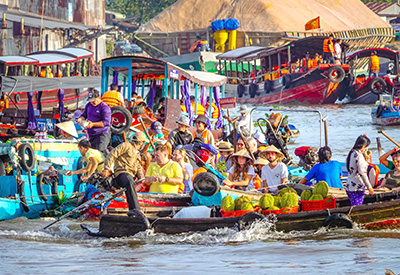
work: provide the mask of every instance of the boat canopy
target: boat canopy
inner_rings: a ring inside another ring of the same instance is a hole
[[[358,51],[353,53],[347,57],[347,62],[348,62],[357,58],[359,59],[362,58],[368,57],[370,56],[372,52],[376,51],[377,52],[377,56],[384,58],[386,58],[392,60],[396,60],[397,57],[398,59],[399,52],[390,49],[384,48],[368,48],[370,49],[366,49]]]
[[[83,77],[75,76],[71,77],[55,78],[43,78],[28,76],[14,76],[12,77],[0,76],[0,91],[8,93],[13,91],[14,86],[15,84],[15,91],[22,92],[29,92],[49,90],[58,89],[71,89],[86,88],[90,87],[92,88],[96,88],[100,87],[101,83],[101,77]]]
[[[249,46],[247,47],[243,47],[232,50],[219,55],[216,58],[219,60],[226,60],[245,61],[242,59],[246,59],[249,55],[253,55],[261,51],[263,51],[269,49],[265,47],[253,46]]]
[[[69,53],[54,51],[49,51],[45,52],[41,52],[33,53],[26,56],[29,57],[38,61],[37,65],[40,66],[56,65],[57,64],[70,63],[75,62],[79,60],[75,55]]]
[[[78,47],[75,47],[71,48],[63,48],[56,50],[56,52],[67,53],[67,54],[75,56],[77,59],[81,59],[93,56],[95,54],[91,51],[83,48]]]
[[[20,56],[0,56],[0,63],[3,63],[3,65],[7,66],[11,66],[30,65],[35,65],[39,62],[36,60],[28,57]]]

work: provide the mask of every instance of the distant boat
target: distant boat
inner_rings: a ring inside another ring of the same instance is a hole
[[[400,125],[400,106],[394,105],[393,103],[393,99],[391,95],[380,95],[380,98],[378,102],[372,107],[371,111],[371,115],[373,124],[381,125],[383,126],[396,125]]]

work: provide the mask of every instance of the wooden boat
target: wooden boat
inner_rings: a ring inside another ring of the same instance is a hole
[[[40,76],[41,69],[45,69],[48,75],[51,68],[53,76],[58,78],[58,71],[62,72],[62,79],[72,76],[81,75],[87,79],[90,76],[95,76],[97,68],[93,59],[94,53],[83,48],[64,48],[53,51],[47,51],[32,53],[26,56],[4,56],[0,57],[0,75],[9,76]],[[50,89],[45,85],[34,91],[33,102],[41,106],[42,110],[52,109],[58,100],[58,93],[59,89]],[[88,88],[97,88],[101,85],[93,86],[89,86],[90,80],[87,87],[75,87],[65,88],[63,101],[66,104],[77,108],[84,103],[88,93]],[[15,104],[10,104],[10,108],[15,108],[15,105],[20,108],[26,109],[28,103],[27,90],[16,89],[10,97]]]
[[[383,126],[396,125],[400,125],[400,106],[394,105],[393,104],[393,97],[390,95],[380,95],[379,97],[379,101],[372,107],[371,111],[371,115],[373,124],[381,125]]]
[[[374,104],[379,98],[379,94],[391,94],[393,89],[399,86],[398,78],[399,62],[399,53],[393,50],[384,48],[370,48],[354,52],[346,58],[346,62],[350,67],[349,73],[339,85],[337,89],[339,95],[338,100],[341,101],[345,99],[345,103],[360,104]],[[368,77],[368,75],[358,73],[358,70],[362,69],[366,72],[368,66],[369,58],[374,51],[377,52],[377,56],[380,58],[381,66],[379,77]],[[392,80],[385,76],[387,70],[391,70],[396,79]]]
[[[238,103],[263,104],[287,104],[298,105],[331,104],[335,102],[338,96],[336,88],[344,78],[349,69],[349,65],[335,65],[321,64],[312,70],[307,66],[300,68],[296,68],[296,61],[305,58],[306,54],[310,54],[311,58],[317,53],[321,54],[322,50],[323,40],[327,37],[319,36],[305,38],[294,41],[287,45],[271,49],[260,47],[245,47],[230,51],[217,56],[220,61],[220,68],[227,68],[227,63],[234,61],[238,64],[241,64],[241,70],[237,65],[235,71],[220,70],[219,73],[226,75],[229,80],[231,85],[227,85],[227,91],[237,91]],[[264,71],[262,74],[257,75],[256,70],[257,65]],[[248,69],[244,72],[245,62],[248,64]]]
[[[287,214],[276,215],[274,226],[278,231],[307,230],[314,230],[324,226],[332,226],[339,225],[347,227],[352,227],[354,223],[363,224],[386,219],[400,217],[400,200],[398,191],[374,196],[366,196],[363,205],[351,207],[348,199],[337,199],[337,208]],[[204,231],[217,228],[243,228],[243,224],[248,224],[263,217],[257,214],[251,212],[241,217],[231,217],[225,218],[221,217],[194,219],[173,219],[169,217],[164,217],[172,214],[172,210],[163,209],[159,216],[152,214],[149,221],[154,232],[159,233],[176,234],[186,232]],[[101,217],[98,231],[89,228],[85,225],[80,225],[90,236],[115,237],[130,236],[146,229],[142,219],[132,216],[127,216],[125,212],[108,209]]]

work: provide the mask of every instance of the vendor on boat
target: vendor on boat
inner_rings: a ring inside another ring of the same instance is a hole
[[[394,157],[400,150],[400,148],[399,147],[395,147],[395,148],[390,151],[389,151],[382,155],[379,159],[380,163],[384,165],[386,167],[392,170],[395,170],[396,168],[396,167],[392,161],[386,159],[390,156],[392,156],[393,159]]]
[[[73,121],[67,121],[65,122],[64,122],[56,124],[57,127],[60,128],[61,132],[61,138],[67,139],[68,140],[76,141],[76,138],[78,138],[78,134],[75,126]]]
[[[178,127],[171,131],[169,135],[169,141],[172,146],[172,147],[174,151],[176,147],[180,145],[184,146],[184,145],[192,143],[194,138],[193,137],[192,133],[188,130],[188,127],[190,127],[190,120],[187,116],[181,115],[179,119],[175,122],[178,124]]]
[[[350,200],[351,206],[362,205],[363,203],[365,193],[365,189],[368,189],[370,195],[374,194],[373,186],[371,184],[369,180],[367,172],[368,164],[363,155],[364,152],[367,151],[370,141],[368,137],[364,135],[360,135],[357,139],[353,147],[349,153],[346,160],[346,166],[348,171],[348,175],[347,182],[343,185]]]
[[[204,142],[213,146],[215,146],[215,140],[211,131],[207,129],[207,117],[204,115],[199,115],[194,122],[195,122],[196,127],[196,131],[193,132],[193,137],[200,136],[203,138]]]
[[[85,139],[78,142],[78,148],[80,153],[85,160],[87,164],[86,166],[76,171],[68,170],[65,175],[69,176],[74,175],[79,175],[85,173],[85,175],[81,177],[81,181],[86,181],[95,171],[99,172],[103,171],[105,158],[104,154],[98,150],[92,148],[89,140]]]
[[[155,162],[151,163],[147,170],[145,179],[145,183],[150,186],[149,192],[154,193],[182,193],[184,190],[183,178],[183,174],[181,166],[176,162],[168,158],[168,148],[164,145],[157,145],[155,151]]]
[[[382,182],[380,187],[383,187],[391,190],[395,190],[400,191],[400,153],[396,152],[393,156],[393,164],[395,169],[394,170],[390,170],[385,176]]]
[[[380,63],[379,58],[376,51],[372,51],[371,54],[369,62],[369,77],[378,77],[378,76],[380,69]]]
[[[343,174],[340,163],[332,160],[332,153],[331,149],[327,146],[320,148],[318,152],[319,163],[313,166],[306,176],[298,184],[305,184],[312,179],[315,178],[316,182],[323,181],[327,182],[328,186],[338,188],[343,188],[342,184],[340,179]]]
[[[111,122],[111,111],[110,107],[101,100],[99,90],[93,89],[88,95],[88,99],[89,103],[87,103],[81,117],[77,119],[77,123],[81,123],[84,118],[88,121],[86,127],[88,135],[93,148],[98,150],[102,152],[106,152],[109,143],[111,138],[109,127]]]
[[[231,124],[236,122],[236,127],[246,136],[250,136],[253,130],[253,125],[251,116],[250,112],[250,108],[249,110],[246,105],[241,105],[238,111],[242,115],[234,119],[233,119],[227,116],[223,117],[228,120]]]
[[[145,133],[139,132],[132,137],[131,141],[122,143],[112,150],[105,160],[105,167],[101,174],[105,177],[109,177],[112,171],[115,177],[114,182],[116,185],[122,188],[126,188],[125,194],[126,194],[129,210],[140,210],[140,206],[135,188],[135,178],[139,180],[144,178],[144,177],[141,165],[140,148],[142,148],[146,139]]]
[[[235,188],[241,190],[251,190],[255,189],[253,182],[253,179],[256,175],[253,165],[254,162],[246,150],[242,150],[237,152],[231,156],[232,161],[233,165],[228,172],[228,178],[223,181],[224,184]]]
[[[283,184],[287,181],[288,177],[288,170],[287,166],[283,163],[281,161],[284,157],[283,153],[273,145],[266,147],[266,149],[260,153],[260,157],[267,159],[270,162],[262,168],[261,177],[263,182],[262,191],[264,193],[276,193],[279,191],[278,186]]]
[[[323,59],[325,63],[330,64],[335,64],[334,53],[333,34],[330,34],[328,38],[324,39],[323,44]]]
[[[232,166],[232,160],[229,158],[231,157],[234,150],[232,146],[229,142],[223,141],[222,141],[219,143],[218,150],[220,156],[217,161],[217,165],[218,167],[218,163],[225,162],[225,167],[226,171],[230,171],[229,170]]]
[[[124,101],[123,95],[118,91],[118,85],[114,83],[110,85],[110,90],[104,93],[101,99],[104,103],[108,105],[110,108],[116,106],[125,106]]]

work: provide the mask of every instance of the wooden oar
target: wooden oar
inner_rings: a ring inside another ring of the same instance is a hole
[[[383,131],[382,132],[381,130],[377,132],[380,133],[386,137],[387,138],[398,147],[400,147],[400,144],[398,143],[389,136]]]
[[[141,117],[139,116],[138,115],[138,120],[141,124],[143,128],[147,138],[148,138],[151,145],[154,151],[155,151],[155,147],[151,139],[146,127],[145,126]]]

